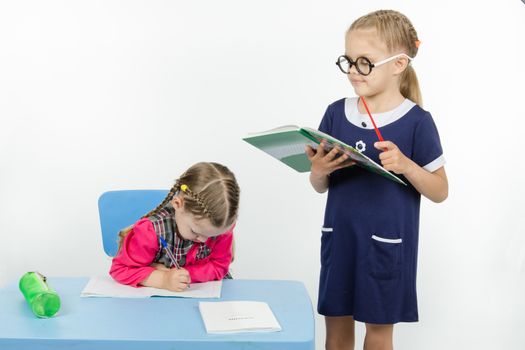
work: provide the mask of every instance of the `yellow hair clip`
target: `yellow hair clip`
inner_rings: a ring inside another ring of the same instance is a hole
[[[188,190],[188,186],[184,184],[183,183],[180,187],[180,189],[184,192],[186,192]]]

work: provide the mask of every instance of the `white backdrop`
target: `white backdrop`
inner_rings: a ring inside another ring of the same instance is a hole
[[[344,31],[356,17],[380,8],[394,8],[408,15],[418,31],[422,45],[414,65],[420,80],[426,109],[432,112],[440,132],[447,162],[451,196],[439,206],[423,199],[421,220],[418,283],[420,323],[396,325],[395,342],[397,349],[523,349],[525,345],[525,227],[523,165],[525,122],[523,108],[525,5],[520,0],[483,1],[240,1],[63,1],[0,1],[0,285],[17,281],[23,272],[36,269],[51,276],[87,276],[106,273],[111,262],[102,251],[96,198],[104,191],[118,189],[169,188],[180,173],[196,161],[217,161],[228,165],[237,175],[242,191],[242,205],[237,230],[237,256],[232,268],[237,279],[292,279],[304,282],[315,308],[317,297],[320,235],[325,197],[314,193],[305,174],[296,173],[241,140],[243,134],[292,123],[316,128],[328,103],[354,92],[333,62],[344,51]],[[316,316],[317,349],[322,349],[325,334],[323,318]],[[362,340],[364,328],[357,326],[357,349]]]

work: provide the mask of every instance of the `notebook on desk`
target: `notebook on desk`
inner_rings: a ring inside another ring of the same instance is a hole
[[[273,332],[282,330],[280,325],[267,303],[256,301],[226,301],[224,302],[199,302],[199,308],[207,333],[224,333],[247,332]]]
[[[220,298],[222,285],[222,280],[199,283],[192,283],[190,287],[186,291],[180,292],[174,292],[162,289],[147,287],[142,287],[136,288],[131,286],[120,284],[108,276],[102,277],[94,277],[90,279],[81,293],[81,297],[102,297],[125,298],[146,298],[154,296],[171,297],[198,298]]]

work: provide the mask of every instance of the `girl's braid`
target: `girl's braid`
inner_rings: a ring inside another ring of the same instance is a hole
[[[418,37],[417,32],[412,24],[408,18],[404,15],[396,11],[390,10],[379,10],[374,13],[379,23],[381,23],[383,29],[395,27],[400,31],[401,43],[404,47],[405,45],[408,50],[408,54],[413,57],[415,57],[417,53],[418,49]]]
[[[155,208],[146,214],[141,217],[146,218],[155,215],[171,201],[175,195],[180,189],[181,185],[179,178],[172,187],[167,195],[161,203]],[[118,253],[120,250],[125,237],[132,229],[133,225],[131,225],[119,231],[118,236]]]
[[[154,209],[149,212],[143,216],[142,217],[142,218],[146,218],[155,215],[168,203],[172,200],[174,196],[180,188],[180,184],[179,180],[177,180],[173,187],[170,190],[170,191],[162,202]]]
[[[208,208],[208,206],[204,202],[198,193],[196,193],[186,186],[183,190],[181,187],[181,190],[197,203],[202,210],[203,210],[203,214],[208,217],[211,217],[211,213]],[[179,187],[181,186],[179,183]]]

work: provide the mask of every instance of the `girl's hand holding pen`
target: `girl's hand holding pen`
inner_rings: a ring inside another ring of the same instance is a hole
[[[177,268],[173,268],[164,273],[164,284],[166,289],[178,292],[184,291],[188,288],[191,281],[190,276],[188,271],[182,268],[178,269]]]
[[[327,153],[325,150],[326,144],[324,139],[315,150],[310,146],[306,146],[305,151],[312,165],[310,171],[318,176],[327,176],[334,171],[346,167],[354,165],[356,163],[348,159],[348,155],[343,152],[339,147],[335,147]]]
[[[182,268],[172,268],[170,269],[160,264],[156,264],[155,268],[163,273],[162,284],[162,288],[173,291],[178,292],[184,291],[190,286],[191,280],[189,273],[186,269]]]
[[[375,142],[374,146],[378,149],[384,151],[379,154],[379,158],[383,167],[388,171],[392,171],[397,174],[405,174],[410,171],[415,163],[403,154],[399,149],[393,142],[389,141],[384,141],[380,142]]]
[[[188,271],[180,267],[175,257],[171,251],[168,247],[167,243],[163,237],[159,237],[162,246],[172,263],[172,268],[165,271],[162,282],[163,288],[177,292],[182,291],[189,288],[191,280],[190,276]],[[162,269],[156,268],[162,270]]]

